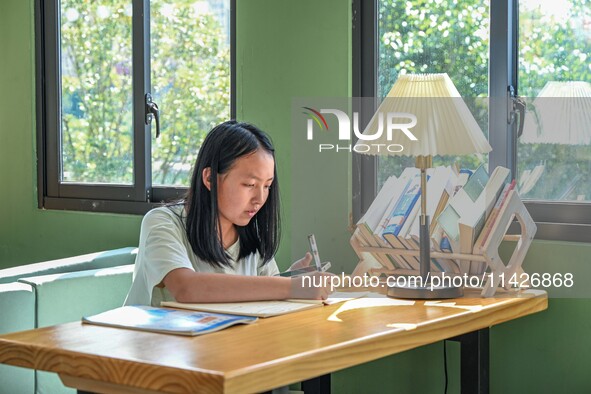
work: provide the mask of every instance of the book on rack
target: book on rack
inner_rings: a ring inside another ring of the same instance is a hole
[[[489,218],[496,203],[501,196],[505,186],[511,183],[511,173],[509,169],[502,167],[498,167],[494,169],[484,189],[475,202],[474,206],[478,207],[478,218],[472,218],[465,221],[461,220],[459,224],[460,226],[460,236],[462,240],[462,231],[465,232],[464,238],[465,248],[464,246],[465,253],[474,253],[474,246],[484,227],[487,219]],[[469,268],[470,273],[479,276],[486,267],[482,262],[471,261]]]
[[[488,182],[475,203],[484,206],[485,216],[489,216],[501,192],[505,185],[511,182],[511,172],[508,168],[498,166],[493,171]]]
[[[447,236],[441,228],[440,226],[437,226],[435,232],[437,240],[433,240],[433,250],[438,252],[451,253],[451,245]],[[444,269],[445,273],[455,274],[459,274],[461,273],[459,265],[454,259],[437,259],[439,263]]]
[[[480,165],[473,173],[468,179],[464,185],[461,189],[472,202],[476,202],[478,198],[482,192],[485,188],[489,180],[489,176],[484,165]]]
[[[451,252],[459,252],[459,230],[457,226],[459,215],[455,209],[451,205],[451,200],[454,198],[459,198],[459,192],[467,182],[473,171],[466,169],[459,170],[455,170],[456,177],[454,180],[452,189],[446,202],[443,207],[439,207],[439,213],[435,214],[434,217],[435,224],[440,230],[436,235],[436,243],[439,244],[439,241],[444,237]]]
[[[499,212],[500,212],[508,198],[510,190],[514,190],[516,185],[516,181],[514,180],[505,186],[502,191],[501,194],[492,210],[490,215],[485,224],[485,226],[479,236],[474,245],[474,253],[482,254],[484,246],[488,238],[498,219]]]
[[[434,235],[437,224],[436,218],[446,205],[457,179],[451,167],[440,166],[433,169],[431,173],[427,172],[430,176],[427,182],[426,205],[426,215],[430,217],[429,233],[430,239]],[[416,216],[406,231],[406,223],[401,232],[402,240],[407,244],[409,249],[420,249],[420,205],[418,202],[413,209],[417,211]],[[448,271],[449,263],[446,259],[438,259],[432,258],[432,269],[440,271]],[[429,247],[434,250],[433,245]]]
[[[458,223],[460,216],[451,204],[451,200],[455,198],[461,198],[465,199],[467,195],[460,197],[462,189],[474,171],[467,169],[456,170],[454,172],[456,176],[452,183],[453,186],[445,203],[442,207],[438,207],[438,213],[434,214],[435,229],[431,236],[435,251],[443,251],[459,253],[460,249],[459,244],[459,230]],[[441,245],[444,240],[445,248]],[[453,262],[454,266],[458,266],[457,263]]]
[[[460,216],[472,208],[485,188],[490,178],[486,170],[482,164],[467,180],[464,185],[456,190],[453,196],[449,201],[449,204],[453,206]]]
[[[435,241],[433,249],[438,252],[448,253],[452,253],[451,245],[447,236],[439,226],[438,229],[441,234],[439,240],[436,244]],[[460,268],[458,263],[453,259],[437,259],[444,268],[444,272],[445,272],[451,275],[461,274]]]
[[[399,237],[400,232],[404,224],[408,219],[421,194],[421,177],[419,172],[409,180],[404,189],[395,206],[390,212],[390,216],[384,224],[381,236],[393,247],[401,249],[408,249]],[[413,269],[419,269],[418,260],[413,256],[402,256]]]
[[[437,233],[442,234],[443,231],[435,219],[443,210],[447,204],[447,202],[449,199],[449,194],[445,191],[441,197],[440,202],[435,211],[432,217],[431,224],[431,229],[429,233],[431,238],[431,249],[437,252],[442,252],[442,249],[438,249],[440,240],[437,245],[437,247],[433,241],[435,238]],[[437,263],[442,267],[444,272],[460,272],[457,264],[453,259],[436,258]],[[442,235],[439,235],[439,239],[441,239]],[[449,241],[447,243],[449,246]]]
[[[369,207],[362,217],[358,220],[357,225],[364,223],[373,231],[374,228],[378,226],[390,201],[398,186],[399,180],[396,176],[390,176],[384,183]]]
[[[409,233],[414,224],[420,222],[421,208],[421,204],[420,202],[421,196],[419,192],[418,200],[414,204],[404,221],[396,237],[399,243],[408,250],[418,250],[419,246],[410,237]],[[413,268],[420,266],[419,256],[404,256],[407,260],[411,259],[410,264]],[[431,182],[436,169],[430,168],[426,170],[427,182],[427,190],[429,190],[429,182]]]
[[[375,217],[369,217],[366,222],[373,235],[374,246],[386,248],[392,247],[383,237],[383,231],[386,226],[397,203],[410,179],[420,172],[418,169],[413,167],[409,167],[404,169],[400,176],[384,193],[386,197],[383,200],[373,201],[372,206],[376,203],[381,205]],[[397,255],[381,255],[380,257],[387,260],[398,268],[407,269],[412,269],[411,265],[408,261],[408,257]],[[368,239],[373,238],[368,234],[366,236]]]
[[[358,240],[364,245],[374,247],[381,247],[381,246],[375,237],[372,230],[367,223],[361,221],[357,223],[354,233]],[[392,270],[394,269],[394,263],[393,259],[387,257],[381,254],[365,253],[362,257],[362,258],[373,266],[377,263],[381,267]]]
[[[183,303],[171,301],[162,301],[160,306],[226,314],[243,316],[266,317],[272,317],[305,310],[315,308],[342,302],[353,299],[364,297],[368,292],[334,292],[328,299],[324,300],[295,299],[271,301],[257,301],[222,303]]]
[[[380,247],[384,246],[378,240],[374,233],[374,229],[378,227],[386,209],[393,195],[397,190],[399,179],[394,176],[390,176],[386,181],[382,187],[366,212],[357,223],[356,233],[362,239],[366,245],[374,247]],[[381,254],[369,254],[365,253],[363,259],[372,262],[377,262],[386,269],[393,270],[396,262],[392,257]]]
[[[456,210],[460,217],[458,221],[459,245],[459,252],[465,254],[471,254],[475,240],[484,225],[485,213],[481,206],[477,204],[478,199],[484,190],[490,178],[488,173],[484,165],[480,165],[470,176],[463,187],[458,191],[450,203]],[[462,272],[472,273],[472,261],[468,260],[460,260],[459,264]]]
[[[452,252],[459,253],[459,230],[458,223],[460,219],[460,216],[453,206],[450,204],[448,204],[437,218],[438,225],[439,225],[445,234],[450,245],[450,249]]]
[[[95,315],[82,318],[82,323],[112,327],[179,335],[194,336],[217,331],[238,324],[249,324],[255,322],[258,318],[249,316],[242,316],[214,313],[187,311],[138,305],[136,306],[124,306]]]
[[[454,189],[451,195],[451,196],[455,196],[458,190],[462,189],[463,187],[467,182],[469,178],[473,173],[474,171],[467,169],[461,169],[457,175],[457,181]]]
[[[472,175],[464,187],[458,191],[450,200],[448,205],[438,219],[441,223],[449,238],[454,252],[459,251],[460,253],[471,254],[475,243],[503,188],[510,180],[510,171],[506,168],[498,166],[493,172],[486,182],[487,177],[480,168]],[[462,273],[479,274],[478,270],[479,264],[474,264],[469,260],[460,260],[460,268]],[[477,179],[472,183],[470,179]],[[468,185],[468,191],[465,190]]]

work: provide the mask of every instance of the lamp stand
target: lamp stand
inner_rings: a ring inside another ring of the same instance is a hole
[[[391,297],[395,298],[418,299],[440,299],[457,298],[463,296],[463,287],[446,286],[445,284],[432,285],[430,274],[430,222],[429,217],[426,213],[426,200],[427,188],[426,169],[432,167],[432,155],[418,156],[416,159],[416,167],[420,169],[421,173],[421,195],[420,238],[420,281],[409,281],[406,286],[390,286],[387,293]]]

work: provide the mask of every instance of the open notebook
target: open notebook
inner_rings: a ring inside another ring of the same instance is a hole
[[[294,299],[275,301],[238,302],[230,303],[183,303],[168,301],[161,302],[161,306],[210,312],[221,313],[245,316],[268,317],[276,316],[309,309],[346,301],[362,297],[368,294],[367,292],[334,292],[327,300]]]

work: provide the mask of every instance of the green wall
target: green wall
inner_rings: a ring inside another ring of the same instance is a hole
[[[333,267],[344,268],[354,255],[350,249],[341,247],[350,235],[347,231],[350,202],[350,157],[346,153],[337,157],[304,155],[294,147],[292,132],[304,135],[305,129],[294,129],[292,116],[303,116],[297,104],[301,99],[305,103],[317,97],[349,97],[351,93],[351,31],[350,27],[351,11],[347,1],[253,1],[237,1],[237,116],[260,126],[270,134],[276,144],[278,167],[285,223],[282,246],[277,261],[280,266],[287,267],[290,261],[302,257],[308,248],[306,234],[315,233],[322,259],[333,263]]]
[[[0,206],[0,268],[119,247],[137,245],[140,220],[139,216],[82,213],[76,212],[46,211],[37,209],[37,183],[36,152],[34,62],[34,1],[10,0],[1,0],[0,8],[0,179],[2,202]]]
[[[350,93],[351,80],[350,57],[350,0],[239,0],[238,5],[238,117],[257,124],[270,132],[277,146],[286,222],[285,241],[277,260],[284,266],[306,248],[304,231],[312,231],[328,245],[323,256],[341,266],[352,266],[353,261],[345,261],[352,254],[346,245],[350,189],[343,166],[349,165],[347,156],[332,157],[328,162],[310,162],[305,158],[291,157],[292,101],[297,97],[343,97]],[[37,209],[35,152],[33,0],[0,0],[0,159],[0,182],[3,200],[0,206],[0,268],[99,250],[137,244],[140,220],[139,216],[47,211]],[[551,299],[548,311],[494,327],[491,331],[491,387],[493,393],[553,393],[557,392],[586,393],[591,391],[591,379],[587,371],[591,358],[591,302],[587,299]],[[443,391],[442,343],[438,343],[333,374],[333,393],[381,393],[387,391],[401,393],[439,393]],[[589,258],[591,245],[560,242],[536,242],[530,249],[526,262],[527,272],[576,272],[575,280],[582,284],[591,277]],[[458,392],[458,346],[450,343],[448,350],[450,373],[450,393]],[[310,212],[328,214],[332,219],[326,222],[308,215],[301,219],[294,207],[303,206]],[[291,185],[292,174],[309,173],[309,185]],[[335,181],[341,187],[331,188]],[[294,163],[302,167],[294,170]]]

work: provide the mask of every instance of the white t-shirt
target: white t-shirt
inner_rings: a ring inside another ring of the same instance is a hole
[[[145,305],[160,306],[160,301],[176,301],[170,293],[161,283],[163,279],[171,270],[179,268],[188,268],[196,272],[211,273],[219,273],[254,276],[270,276],[278,274],[279,270],[274,258],[262,267],[262,259],[259,253],[253,253],[243,259],[236,261],[239,254],[239,241],[230,246],[226,251],[231,258],[232,267],[217,268],[202,260],[193,252],[187,237],[184,224],[185,215],[181,221],[180,215],[183,210],[183,205],[155,208],[146,214],[142,221],[138,253],[136,258],[132,285],[125,301],[125,305]]]

